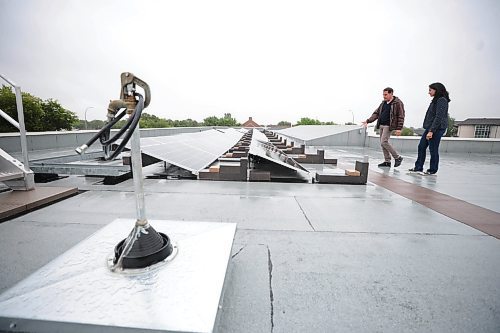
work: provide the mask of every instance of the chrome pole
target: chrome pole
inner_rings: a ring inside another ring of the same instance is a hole
[[[142,168],[142,159],[140,145],[140,132],[139,123],[138,123],[131,137],[131,152],[132,168],[133,178],[136,200],[137,220],[136,224],[143,226],[147,225],[146,212],[144,194],[144,187]]]

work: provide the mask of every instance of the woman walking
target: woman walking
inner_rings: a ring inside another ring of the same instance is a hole
[[[449,94],[445,87],[442,83],[437,82],[429,85],[429,95],[433,98],[427,110],[423,124],[425,130],[420,140],[418,147],[418,157],[413,168],[408,171],[414,172],[422,172],[426,156],[426,150],[429,146],[430,156],[430,166],[424,174],[429,175],[433,175],[437,173],[439,164],[439,147],[442,136],[445,134],[448,127],[448,106],[450,101]]]

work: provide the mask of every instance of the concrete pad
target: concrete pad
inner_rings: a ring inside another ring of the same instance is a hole
[[[474,235],[484,235],[484,233],[433,211],[415,202],[405,199],[380,200],[366,199],[320,198],[302,198],[297,199],[305,214],[316,231],[361,232],[392,233],[451,234]],[[393,211],[394,206],[398,207],[397,211]]]
[[[235,222],[239,224],[239,228],[250,229],[265,229],[274,230],[278,229],[312,231],[294,197],[220,195],[216,194],[197,194],[147,193],[145,194],[147,216],[152,219],[204,221],[211,222]],[[135,195],[131,192],[118,192],[88,191],[76,197],[58,203],[39,212],[32,212],[22,219],[43,222],[50,222],[104,224],[110,222],[111,217],[126,217],[135,216]],[[267,207],[265,209],[259,208],[263,206]]]

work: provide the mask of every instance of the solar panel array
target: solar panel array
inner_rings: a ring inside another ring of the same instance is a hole
[[[252,141],[250,147],[249,154],[257,156],[281,165],[299,172],[303,174],[305,173],[309,173],[309,171],[303,167],[292,158],[290,157],[271,143],[269,141],[265,134],[256,129],[253,129],[252,137]]]
[[[230,128],[226,129],[212,129],[200,132],[190,133],[185,133],[169,136],[153,137],[141,138],[141,152],[192,172],[194,174],[207,167],[233,146],[240,140],[244,133],[238,130]]]

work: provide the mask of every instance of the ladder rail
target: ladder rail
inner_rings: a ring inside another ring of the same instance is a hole
[[[16,104],[18,116],[18,122],[11,118],[3,112],[0,115],[20,130],[20,134],[21,150],[22,150],[24,167],[26,172],[30,172],[29,165],[26,134],[25,124],[24,117],[24,111],[23,107],[22,98],[21,87],[8,78],[4,75],[0,73],[0,78],[1,78],[14,88],[16,97]]]
[[[29,167],[29,163],[28,154],[26,132],[24,116],[24,111],[23,107],[21,87],[11,80],[4,75],[0,73],[0,78],[7,82],[10,86],[14,88],[16,97],[16,105],[18,116],[18,120],[17,122],[10,117],[6,118],[7,114],[3,112],[0,115],[1,116],[12,124],[19,129],[20,133],[20,139],[21,147],[23,158],[23,166],[25,177],[26,189],[34,189],[34,184],[33,177],[29,176],[32,172]]]

